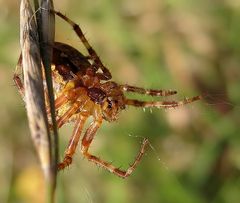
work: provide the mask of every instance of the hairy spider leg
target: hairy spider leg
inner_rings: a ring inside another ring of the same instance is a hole
[[[69,101],[68,96],[67,98],[66,94],[63,94],[56,98],[55,100],[55,110],[57,110],[63,105]],[[50,114],[50,107],[48,104],[46,108],[47,110],[47,114]]]
[[[82,87],[76,88],[73,87],[72,89],[68,89],[64,88],[60,94],[55,100],[55,110],[57,110],[62,106],[70,101],[73,102],[80,96],[78,95],[85,94],[86,94],[86,92],[85,88]],[[47,112],[49,115],[50,111],[50,107],[48,106],[47,106]]]
[[[129,176],[135,169],[141,160],[143,156],[147,146],[149,144],[148,139],[144,139],[139,152],[137,156],[134,161],[126,171],[120,169],[114,166],[110,163],[103,160],[93,155],[88,152],[90,146],[95,136],[97,131],[101,125],[103,120],[101,115],[100,114],[100,109],[99,109],[95,111],[94,120],[90,125],[86,132],[85,133],[83,138],[82,141],[81,151],[86,158],[90,161],[93,162],[99,166],[104,168],[110,172],[120,177],[125,178]]]
[[[72,163],[72,158],[76,150],[81,134],[85,123],[88,117],[84,115],[79,114],[79,118],[76,120],[75,125],[72,136],[71,137],[67,148],[65,152],[63,161],[62,162],[58,164],[58,170],[61,170],[68,166]]]
[[[82,103],[80,102],[77,102],[73,103],[71,107],[57,120],[57,127],[60,128],[76,113],[79,110],[79,106],[80,107]]]
[[[201,96],[194,96],[196,97],[189,98],[183,99],[185,100],[177,101],[147,101],[143,101],[132,99],[126,99],[124,104],[138,107],[152,107],[163,108],[167,109],[174,108],[188,104],[201,99]]]
[[[177,94],[177,91],[173,90],[163,90],[149,89],[145,89],[140,87],[132,86],[125,84],[126,85],[121,85],[120,87],[123,91],[128,92],[132,92],[136,93],[149,95],[152,96],[168,96],[172,95]]]
[[[57,120],[57,124],[58,128],[61,128],[65,123],[69,121],[69,120],[75,113],[80,112],[83,110],[88,103],[90,99],[86,96],[88,95],[79,95],[78,100],[71,104],[70,108]]]
[[[52,10],[52,12],[53,12],[61,18],[71,25],[75,32],[78,36],[84,45],[87,50],[89,54],[91,59],[93,60],[95,67],[99,68],[101,69],[103,73],[97,73],[100,78],[100,79],[104,80],[108,80],[112,78],[110,71],[103,65],[99,57],[95,51],[91,46],[86,38],[83,33],[80,27],[74,22],[66,16],[60,12]]]

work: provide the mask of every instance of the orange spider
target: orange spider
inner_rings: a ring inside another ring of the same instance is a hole
[[[87,50],[89,55],[85,56],[73,47],[63,43],[55,42],[53,49],[52,70],[52,75],[54,83],[55,95],[56,96],[55,105],[57,117],[57,125],[60,129],[66,122],[75,122],[75,126],[62,162],[58,164],[58,169],[61,170],[68,166],[72,163],[72,159],[76,149],[85,123],[88,118],[92,116],[94,120],[87,129],[82,139],[81,146],[81,152],[88,160],[93,162],[118,176],[125,178],[129,176],[134,170],[140,161],[149,143],[147,138],[144,139],[137,157],[126,171],[122,170],[103,160],[89,153],[89,147],[102,123],[104,119],[109,122],[115,121],[118,117],[119,113],[127,106],[143,107],[172,108],[187,104],[200,99],[200,95],[180,101],[143,101],[125,98],[124,92],[130,92],[154,96],[169,96],[177,93],[176,91],[168,90],[158,90],[148,89],[127,85],[120,85],[115,82],[110,80],[112,77],[110,72],[102,63],[100,59],[85,37],[80,27],[66,16],[56,11],[52,11],[57,15],[70,24],[84,45]],[[24,87],[20,76],[15,71],[14,78],[15,83],[18,88],[23,98],[24,96]],[[16,67],[22,69],[21,56]],[[47,107],[47,113],[49,114],[49,110]]]

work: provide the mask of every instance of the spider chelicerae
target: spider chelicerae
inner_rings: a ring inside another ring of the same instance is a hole
[[[55,104],[57,119],[57,127],[61,128],[65,123],[72,122],[76,123],[62,162],[58,164],[58,170],[61,170],[70,165],[80,139],[85,122],[89,117],[93,117],[93,121],[87,129],[81,141],[81,151],[84,157],[118,176],[125,178],[129,176],[140,162],[149,143],[148,139],[145,138],[135,159],[128,169],[122,170],[103,160],[98,157],[93,155],[89,152],[89,148],[98,130],[101,126],[103,120],[110,122],[115,121],[118,117],[119,113],[128,106],[132,106],[144,108],[147,107],[152,107],[169,109],[184,105],[200,99],[200,95],[191,98],[187,98],[181,101],[144,101],[133,99],[128,99],[124,93],[129,92],[157,97],[173,95],[177,93],[176,91],[166,90],[145,89],[140,87],[132,86],[126,84],[121,85],[111,80],[112,77],[110,72],[103,64],[95,51],[91,46],[85,37],[80,27],[66,16],[59,12],[52,11],[58,16],[70,24],[87,50],[89,55],[85,56],[74,48],[66,44],[59,42],[55,42],[53,47],[52,70],[52,75],[54,84],[55,96]],[[23,98],[24,96],[24,86],[17,70],[14,75],[14,81]],[[17,65],[17,69],[22,69],[21,55]],[[47,113],[50,114],[49,108],[47,106]]]

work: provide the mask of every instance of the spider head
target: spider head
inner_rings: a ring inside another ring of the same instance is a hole
[[[124,96],[122,91],[119,86],[119,85],[114,82],[113,82],[110,81],[100,85],[102,86],[100,87],[103,92],[105,92],[106,96],[103,101],[101,105],[104,119],[110,122],[116,120],[121,110],[125,109]]]

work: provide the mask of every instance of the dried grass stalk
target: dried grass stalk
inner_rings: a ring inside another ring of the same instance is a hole
[[[43,169],[46,175],[49,176],[49,161],[50,163],[49,155],[48,130],[47,118],[46,113],[45,107],[43,85],[43,81],[41,69],[41,61],[39,47],[37,29],[31,8],[28,0],[22,0],[20,10],[20,41],[22,53],[22,59],[24,78],[25,94],[26,106],[30,129],[33,140],[41,161]]]
[[[52,49],[54,44],[55,30],[55,17],[54,13],[49,11],[54,10],[54,9],[52,0],[39,0],[35,0],[34,2],[36,13],[37,22],[40,45],[40,49],[41,57],[44,68],[44,74],[46,78],[46,83],[48,92],[48,96],[47,100],[49,101],[51,112],[51,118],[53,126],[53,134],[50,138],[51,151],[51,157],[52,171],[54,179],[53,178],[52,183],[54,188],[56,185],[57,166],[58,162],[58,135],[55,114],[54,95],[53,91],[52,80],[51,63],[52,59]]]
[[[22,62],[24,78],[25,98],[27,113],[31,135],[37,152],[40,159],[41,165],[46,179],[48,195],[46,200],[49,202],[54,202],[54,195],[56,179],[56,157],[52,158],[52,150],[50,134],[48,126],[47,116],[45,107],[44,92],[43,80],[41,63],[42,59],[40,52],[38,29],[37,27],[32,9],[28,0],[21,0],[20,13],[20,40],[22,55]]]

